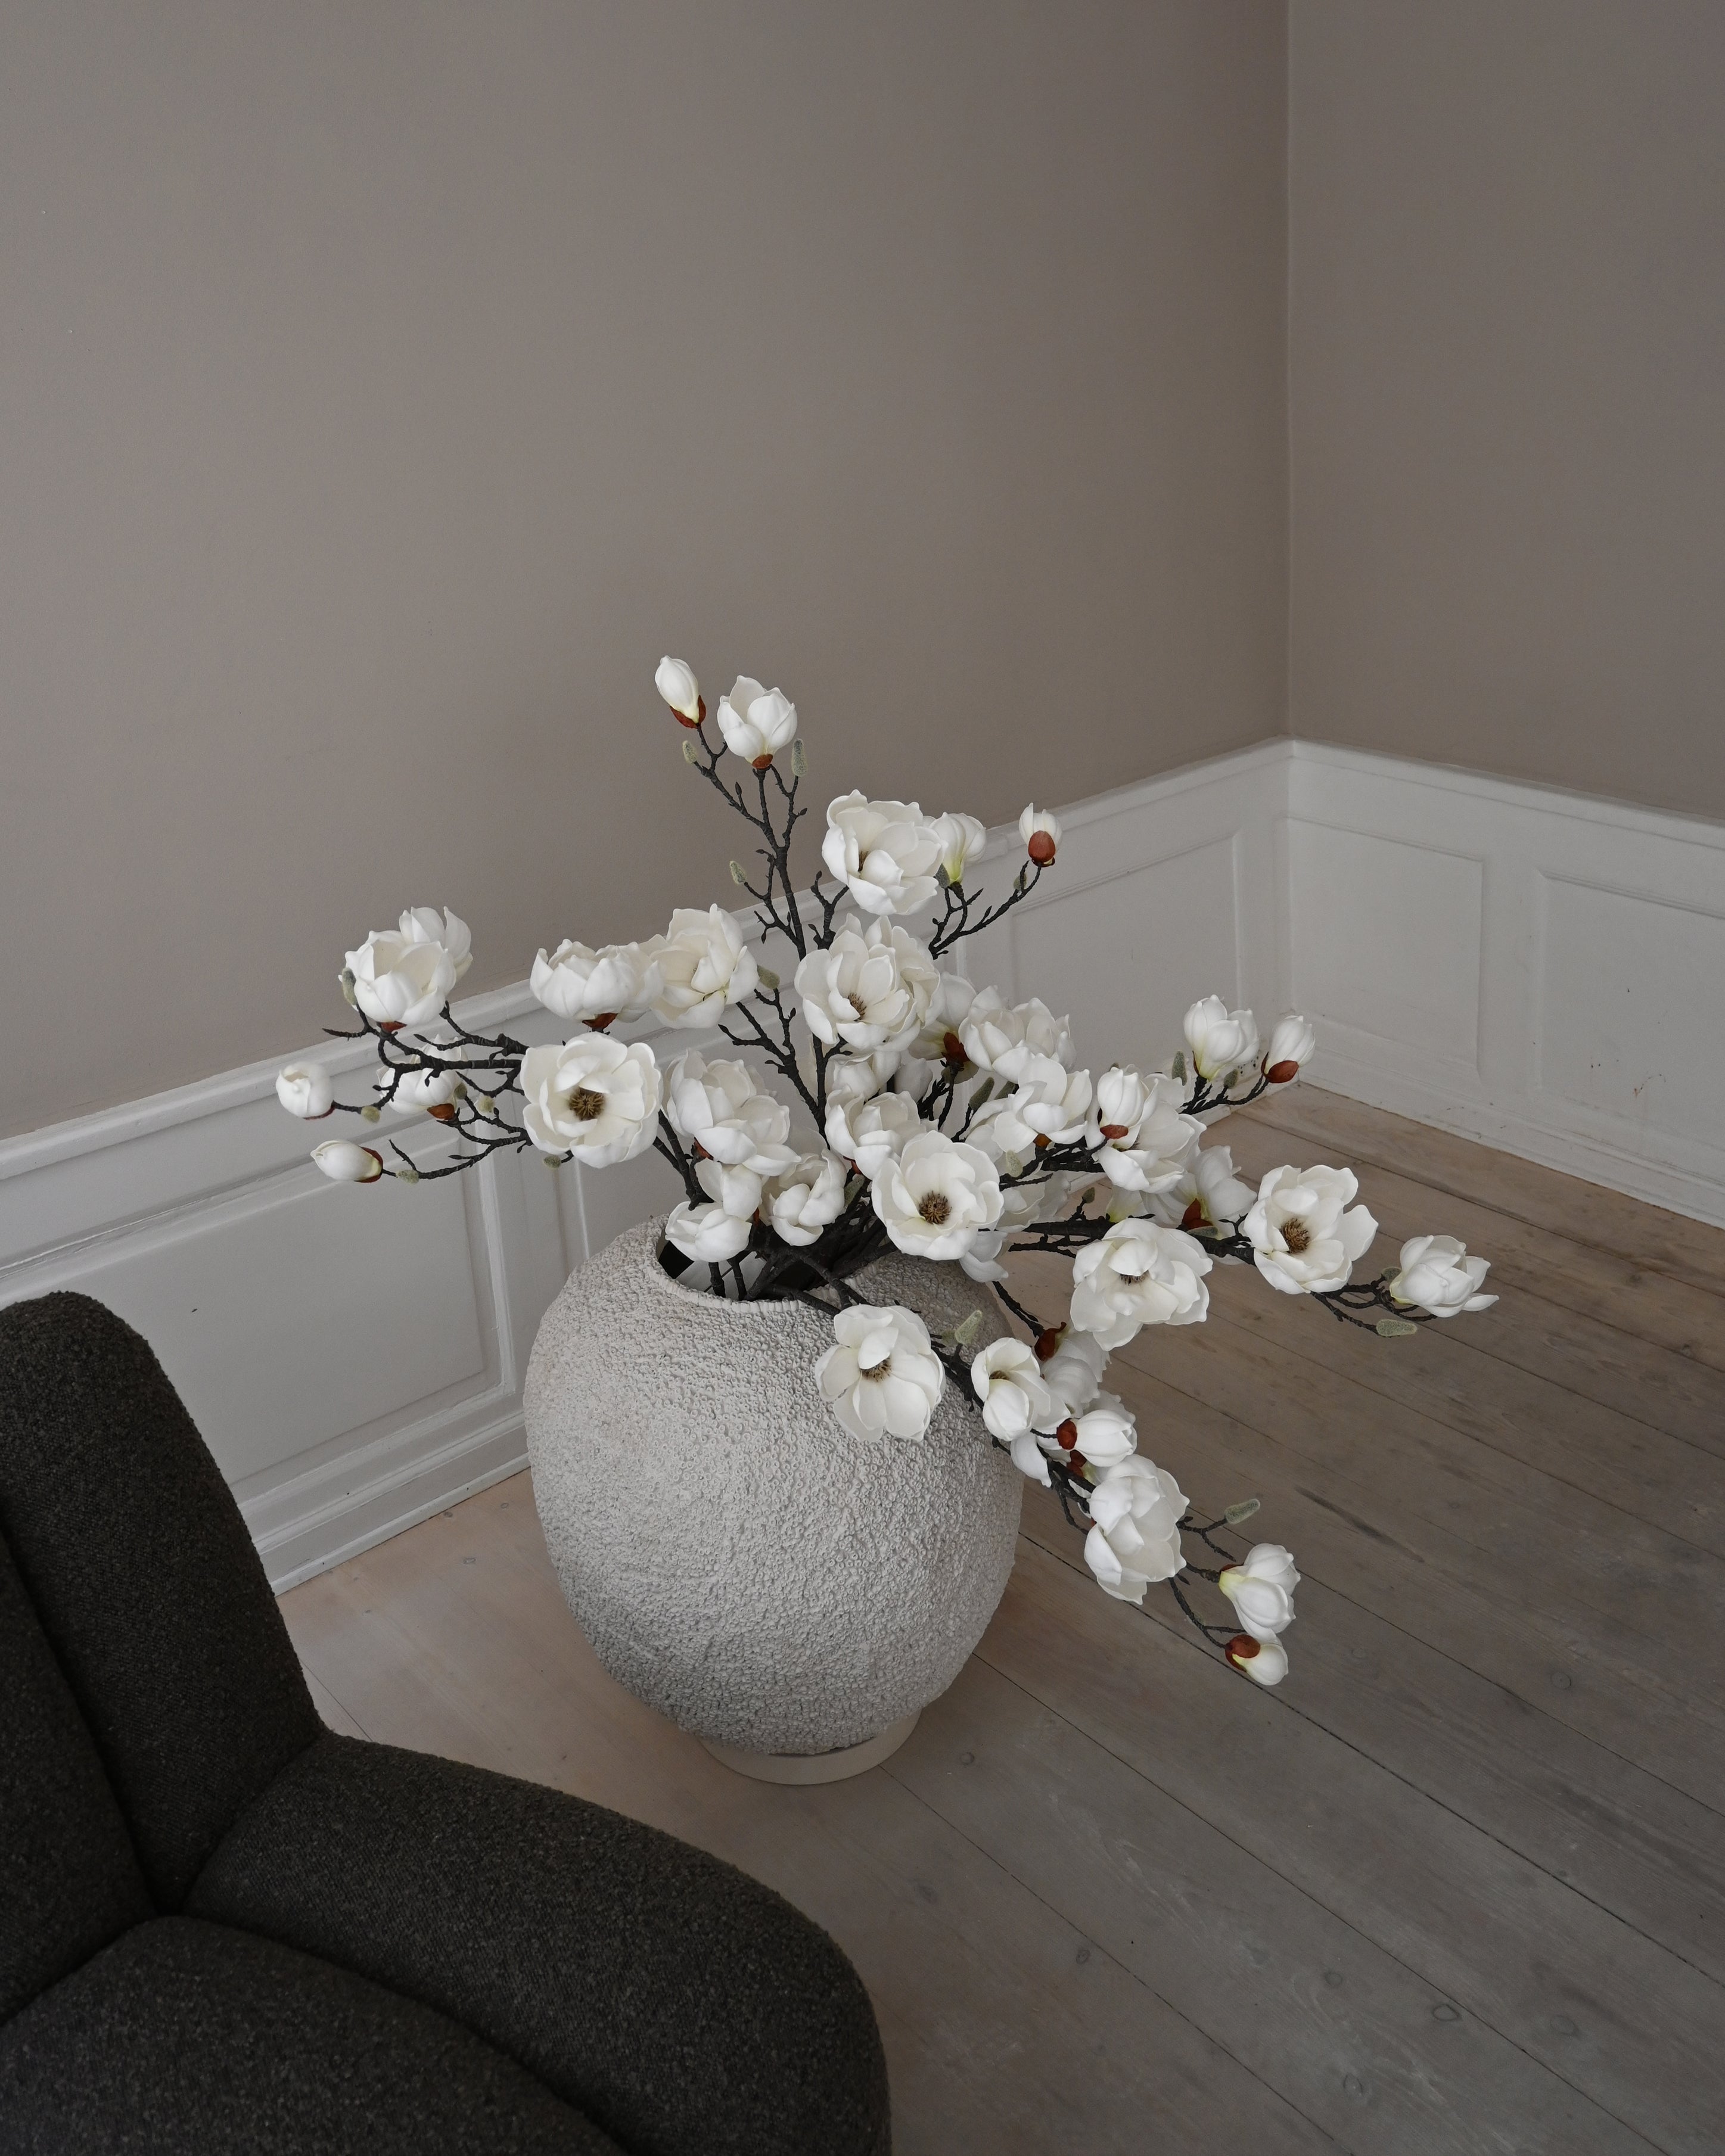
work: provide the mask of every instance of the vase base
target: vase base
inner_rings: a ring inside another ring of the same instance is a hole
[[[921,1716],[918,1709],[871,1738],[853,1746],[815,1754],[772,1754],[752,1752],[703,1738],[701,1741],[710,1753],[731,1769],[754,1779],[789,1785],[811,1785],[837,1781],[865,1773],[891,1756],[909,1738]]]

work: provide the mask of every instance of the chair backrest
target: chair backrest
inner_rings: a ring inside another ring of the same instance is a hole
[[[39,1850],[51,1817],[41,1809],[58,1774],[78,1793],[66,1816],[65,1847],[41,1856],[83,1877],[79,1834],[101,1835],[88,1762],[96,1759],[129,1839],[134,1865],[157,1911],[177,1910],[211,1851],[239,1812],[321,1728],[284,1625],[232,1494],[147,1343],[97,1301],[59,1293],[0,1311],[0,1532],[11,1562],[9,1614],[0,1647],[8,1663],[0,1698],[32,1702],[33,1751],[20,1768],[28,1789],[0,1771],[0,1850],[10,1856],[15,1820]],[[86,1879],[79,1908],[133,1907],[110,1847],[97,1892]],[[43,1670],[44,1653],[82,1727],[74,1731]]]

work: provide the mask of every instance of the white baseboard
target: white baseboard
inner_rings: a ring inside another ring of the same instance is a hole
[[[1725,1225],[1725,1132],[1718,1110],[1725,1061],[1725,829],[1353,751],[1279,741],[1116,791],[1067,810],[1060,866],[1035,899],[968,947],[972,975],[1070,1012],[1081,1056],[1159,1063],[1176,1045],[1184,1005],[1212,989],[1267,1013],[1295,1004],[1317,1023],[1325,1086]],[[461,1179],[357,1191],[328,1184],[307,1162],[308,1133],[275,1103],[273,1061],[0,1143],[0,1302],[69,1286],[98,1296],[150,1337],[227,1473],[276,1585],[290,1585],[398,1531],[521,1465],[521,1385],[537,1321],[572,1267],[676,1193],[656,1158],[591,1174],[514,1156]],[[521,986],[474,1000],[468,1024],[551,1038],[553,1025]],[[424,1122],[393,1132],[415,1154],[435,1158],[446,1140]],[[372,1060],[357,1047],[323,1058],[350,1080]],[[1015,832],[990,847],[1004,868],[1018,849]],[[654,1037],[673,1052],[699,1040]]]

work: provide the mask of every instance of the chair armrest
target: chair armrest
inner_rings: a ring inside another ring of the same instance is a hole
[[[186,1912],[245,1928],[326,1958],[441,2010],[488,2039],[638,2156],[884,2156],[888,2144],[886,2071],[874,2015],[859,1978],[831,1938],[775,1893],[726,1864],[644,1825],[555,1790],[416,1753],[326,1733],[290,1763],[239,1817],[195,1882]]]

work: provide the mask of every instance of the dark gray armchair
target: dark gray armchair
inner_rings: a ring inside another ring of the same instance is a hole
[[[237,1507],[147,1344],[95,1301],[60,1294],[0,1312],[0,2148],[10,2156],[882,2156],[889,2145],[884,2060],[867,1995],[838,1947],[780,1897],[732,1868],[655,1830],[559,1793],[434,1758],[343,1738],[322,1728]]]

